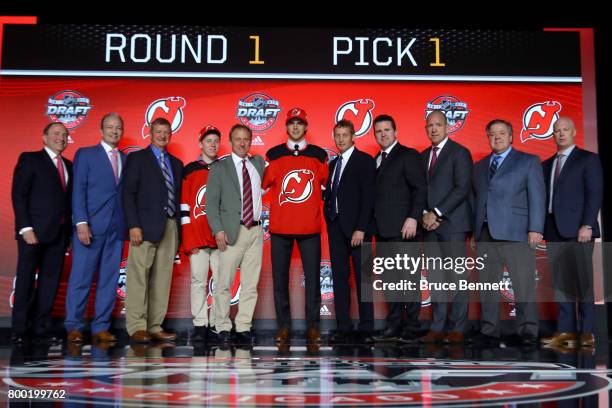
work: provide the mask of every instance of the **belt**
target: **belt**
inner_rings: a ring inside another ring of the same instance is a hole
[[[261,225],[262,224],[261,220],[257,220],[259,221],[252,221],[251,225],[249,225],[251,226],[246,228],[248,228]],[[245,225],[243,221],[240,221],[241,226],[242,225]]]

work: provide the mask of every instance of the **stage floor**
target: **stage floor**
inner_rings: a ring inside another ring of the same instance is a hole
[[[5,335],[0,343],[0,362],[2,373],[0,399],[15,407],[31,401],[53,407],[65,403],[71,406],[149,406],[154,407],[182,405],[197,406],[395,406],[462,406],[477,407],[490,405],[564,407],[608,407],[612,376],[607,342],[599,341],[597,349],[565,349],[523,348],[507,344],[496,347],[480,347],[407,344],[400,346],[385,344],[366,346],[355,344],[331,346],[325,341],[321,347],[307,346],[300,333],[294,333],[290,347],[275,347],[271,333],[257,333],[254,347],[223,347],[193,343],[185,334],[174,344],[131,345],[125,337],[112,348],[86,343],[81,347],[64,343],[31,342],[23,347],[12,346]]]

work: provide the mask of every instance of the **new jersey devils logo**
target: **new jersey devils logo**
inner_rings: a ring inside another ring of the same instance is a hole
[[[558,120],[562,105],[556,101],[545,101],[547,102],[537,103],[532,105],[523,113],[523,128],[521,132],[521,140],[523,143],[531,138],[543,140],[551,137],[553,133],[553,125]]]
[[[288,172],[283,179],[281,192],[279,196],[279,204],[282,205],[287,202],[296,203],[305,202],[311,195],[313,191],[313,184],[314,174],[311,170],[305,169],[300,169]]]
[[[351,121],[354,125],[355,129],[355,137],[359,137],[367,133],[370,129],[372,125],[373,119],[372,111],[375,106],[374,102],[370,99],[363,99],[359,100],[349,101],[339,107],[336,113],[336,123],[343,119]]]
[[[145,123],[142,130],[142,137],[145,139],[150,136],[150,125],[155,119],[160,118],[167,119],[170,123],[172,132],[174,133],[179,130],[183,122],[183,113],[182,109],[186,104],[186,100],[182,97],[168,97],[166,98],[158,99],[148,106],[145,116]]]
[[[193,215],[195,219],[196,219],[201,216],[206,216],[205,199],[206,189],[206,185],[202,186],[202,188],[201,186],[196,195],[196,201],[193,210]]]

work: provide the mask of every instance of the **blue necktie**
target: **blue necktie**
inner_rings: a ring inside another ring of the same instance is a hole
[[[333,221],[338,216],[337,207],[337,196],[339,184],[342,165],[342,155],[339,155],[335,166],[331,194],[331,220]]]
[[[172,179],[169,172],[165,162],[165,157],[164,153],[160,153],[160,165],[164,178],[165,184],[167,188],[168,192],[168,202],[167,213],[170,218],[174,217],[176,210],[175,197],[173,184]]]
[[[498,164],[499,160],[501,157],[500,155],[495,155],[491,163],[489,171],[489,180],[491,180],[494,176],[496,173],[498,168]]]

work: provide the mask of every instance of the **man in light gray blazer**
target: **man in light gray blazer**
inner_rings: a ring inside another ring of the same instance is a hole
[[[475,215],[474,234],[475,240],[479,242],[479,255],[487,254],[485,270],[479,272],[481,282],[499,282],[502,278],[503,266],[506,266],[510,275],[516,303],[516,316],[521,345],[532,346],[536,344],[538,333],[538,318],[535,285],[535,246],[541,241],[544,228],[546,194],[542,168],[539,157],[512,149],[512,124],[500,119],[495,119],[487,124],[486,130],[492,152],[474,165],[473,186]],[[481,291],[481,332],[474,340],[478,343],[496,343],[500,338],[499,318],[499,303],[500,299],[498,291]]]
[[[229,317],[230,311],[231,291],[237,268],[240,267],[240,291],[239,310],[235,318],[237,343],[250,345],[253,339],[251,331],[252,319],[257,299],[257,286],[261,269],[263,249],[263,232],[261,224],[262,192],[261,185],[265,164],[264,159],[259,155],[248,157],[252,139],[252,131],[247,127],[238,123],[230,130],[231,155],[213,165],[210,170],[206,195],[206,209],[209,225],[217,243],[220,253],[218,276],[213,276],[215,287],[214,301],[215,305],[215,326],[219,343],[229,343],[232,324]]]

